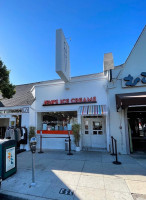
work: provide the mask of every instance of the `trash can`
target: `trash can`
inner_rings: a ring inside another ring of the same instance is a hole
[[[65,139],[65,151],[68,151],[69,149],[69,139]]]
[[[13,174],[16,173],[17,169],[17,165],[16,148],[16,142],[15,140],[1,139],[0,140],[0,176],[2,179],[3,180],[7,178]]]

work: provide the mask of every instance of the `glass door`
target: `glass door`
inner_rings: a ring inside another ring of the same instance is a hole
[[[91,143],[92,143],[91,147],[96,148],[106,148],[106,138],[104,130],[104,123],[103,118],[100,118],[96,119],[91,119],[91,131],[90,129],[91,137]]]
[[[100,148],[105,149],[106,147],[106,140],[105,127],[104,118],[83,118],[82,130],[83,142],[83,148],[86,147],[91,148],[92,151],[92,148]]]
[[[90,119],[88,118],[84,118],[83,121],[83,148],[86,147],[91,147],[91,138],[90,131],[91,127],[89,126],[91,126]]]

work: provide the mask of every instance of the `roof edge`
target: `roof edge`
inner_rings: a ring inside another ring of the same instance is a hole
[[[142,30],[142,31],[139,36],[134,45],[127,58],[124,64],[126,64],[128,60],[135,48],[140,39],[146,28],[146,24],[143,29]]]

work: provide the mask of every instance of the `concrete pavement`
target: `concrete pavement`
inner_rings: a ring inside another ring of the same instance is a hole
[[[119,159],[122,163],[122,165],[116,165],[112,164],[114,157],[104,152],[72,152],[75,154],[73,156],[69,156],[63,151],[46,151],[42,154],[35,153],[35,175],[36,187],[31,187],[30,185],[32,181],[32,173],[31,169],[32,163],[32,156],[31,152],[24,152],[18,155],[17,173],[9,178],[3,181],[0,193],[3,194],[13,195],[19,199],[44,200],[48,199],[59,200],[134,200],[142,200],[146,199],[146,156],[142,155],[138,156],[120,155]],[[66,191],[63,189],[67,189]]]

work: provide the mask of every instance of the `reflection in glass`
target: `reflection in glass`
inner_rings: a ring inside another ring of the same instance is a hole
[[[85,129],[88,130],[88,121],[85,121]]]

